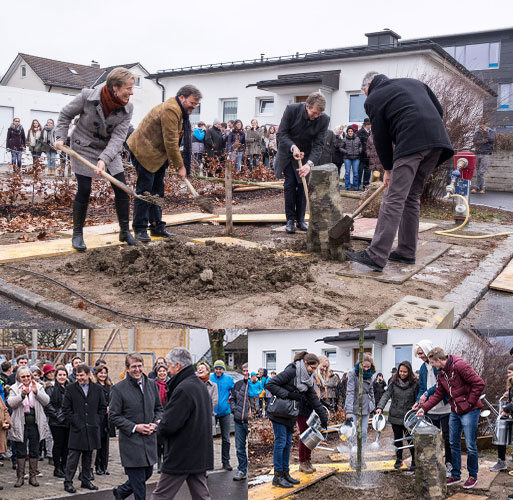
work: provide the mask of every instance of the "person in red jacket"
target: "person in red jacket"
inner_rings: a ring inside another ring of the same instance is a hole
[[[480,411],[483,406],[480,399],[484,389],[485,383],[469,364],[460,357],[446,354],[442,348],[436,347],[427,354],[430,364],[438,370],[437,379],[438,386],[434,394],[421,406],[416,415],[419,417],[428,412],[446,396],[449,396],[451,411],[449,423],[450,431],[451,459],[453,468],[451,473],[451,477],[447,479],[447,486],[461,482],[461,435],[463,430],[467,451],[467,468],[469,472],[469,477],[462,487],[468,489],[473,487],[477,484],[478,465],[477,442],[477,430]]]

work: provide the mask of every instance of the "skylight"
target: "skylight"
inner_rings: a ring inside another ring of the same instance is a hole
[[[74,69],[70,67],[68,67],[68,70],[74,75],[78,75],[78,72]]]

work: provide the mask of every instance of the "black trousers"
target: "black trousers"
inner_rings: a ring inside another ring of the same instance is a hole
[[[80,455],[82,458],[82,474],[88,474],[91,468],[92,458],[92,450],[87,451],[70,449],[68,454],[65,472],[65,482],[72,483],[75,474],[78,466]]]
[[[358,172],[359,184],[365,186],[367,186],[370,182],[371,172],[369,168],[369,160],[360,160],[360,162]],[[363,180],[362,178],[363,175]]]
[[[165,173],[168,165],[167,160],[164,164],[158,171],[153,173],[148,171],[140,164],[135,156],[131,152],[131,157],[132,163],[135,167],[137,172],[136,193],[141,194],[148,192],[152,195],[157,195],[163,198],[165,189]],[[165,229],[166,225],[162,220],[162,207],[134,198],[133,227],[134,231],[141,230],[147,230],[148,223],[159,231]]]
[[[69,427],[50,426],[54,442],[52,453],[55,468],[60,468],[65,469],[67,460],[68,449]]]
[[[429,413],[427,415],[431,420],[435,426],[442,430],[442,435],[444,440],[445,456],[445,463],[451,463],[451,456],[450,437],[449,424],[450,414],[440,415]]]
[[[290,161],[284,169],[284,174],[285,178],[284,185],[285,212],[287,221],[290,220],[294,220],[298,222],[303,222],[304,220],[306,208],[306,199],[302,181],[296,177],[296,170],[299,166],[296,161],[294,166]],[[307,184],[309,179],[307,175]]]
[[[24,429],[24,438],[23,442],[15,442],[16,455],[18,459],[25,459],[27,452],[27,443],[28,445],[28,452],[30,458],[39,458],[39,434],[37,425],[35,423],[31,425],[25,424]]]
[[[106,471],[108,467],[109,449],[109,436],[107,432],[103,432],[101,436],[101,448],[97,450],[95,462],[95,467],[104,471]]]
[[[147,467],[141,467],[133,468],[125,467],[125,472],[129,479],[123,484],[117,488],[118,493],[123,499],[129,497],[132,493],[134,496],[134,500],[146,500],[146,481],[152,476],[153,470],[153,466],[149,466]]]
[[[75,198],[76,201],[85,204],[87,204],[89,200],[91,192],[91,188],[92,178],[78,174],[75,174],[77,181],[77,192]],[[115,194],[116,199],[123,200],[129,200],[128,194],[113,184],[111,184]],[[121,172],[113,176],[113,177],[122,182],[126,184],[124,172]]]
[[[392,424],[392,429],[393,429],[395,445],[397,447],[402,447],[405,443],[402,441],[395,441],[402,438],[407,435],[407,431],[404,425]],[[403,450],[397,450],[396,455],[397,459],[402,460],[403,454]],[[414,448],[409,448],[412,459],[412,464],[415,461],[414,456]]]

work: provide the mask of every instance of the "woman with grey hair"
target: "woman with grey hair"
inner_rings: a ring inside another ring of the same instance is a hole
[[[95,172],[74,158],[70,161],[77,180],[77,192],[73,205],[73,228],[72,247],[79,251],[86,251],[86,246],[83,239],[83,232],[91,190],[92,177],[98,177],[101,171],[107,171],[119,181],[126,183],[121,156],[122,149],[127,136],[133,111],[133,105],[129,103],[130,97],[133,93],[135,78],[131,72],[124,68],[115,68],[108,74],[105,86],[94,89],[83,89],[81,93],[61,110],[55,132],[55,148],[60,150],[66,140],[69,125],[76,116],[81,116],[71,136],[71,148],[97,166]],[[138,244],[129,231],[129,197],[123,190],[112,184],[115,196],[115,206],[120,227],[119,240],[130,245]]]
[[[20,367],[16,373],[16,383],[11,387],[7,403],[13,411],[11,416],[12,426],[7,437],[15,443],[15,447],[17,459],[17,481],[14,487],[20,487],[24,484],[25,464],[27,451],[29,455],[29,483],[33,486],[39,486],[36,476],[39,454],[39,442],[51,436],[44,408],[49,402],[49,398],[42,385],[34,381],[29,367]]]

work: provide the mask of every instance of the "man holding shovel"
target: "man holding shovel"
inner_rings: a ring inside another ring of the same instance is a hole
[[[420,200],[424,187],[434,168],[452,157],[454,152],[442,120],[443,110],[437,98],[428,86],[417,80],[408,78],[390,79],[386,75],[370,72],[365,75],[362,84],[362,91],[368,96],[365,102],[365,110],[371,121],[375,148],[385,171],[383,181],[384,185],[388,187],[382,203],[374,236],[370,245],[366,250],[359,252],[345,251],[346,256],[351,260],[364,264],[376,271],[382,271],[388,260],[411,264],[415,263],[420,211]],[[392,246],[398,230],[398,247],[392,252]]]
[[[179,89],[175,96],[156,106],[145,116],[140,124],[127,140],[132,162],[137,172],[136,194],[146,193],[164,198],[164,186],[165,172],[168,166],[175,168],[180,178],[185,179],[190,170],[192,153],[192,134],[189,116],[198,105],[202,97],[201,93],[194,85],[186,85]],[[162,218],[162,210],[160,206],[147,203],[139,199],[134,199],[133,226],[135,237],[142,242],[149,242],[152,238],[147,234],[148,222],[150,227],[151,236],[169,237],[173,235],[166,230],[166,225]],[[180,152],[180,144],[183,139],[183,152]]]
[[[283,173],[285,177],[284,188],[285,210],[287,222],[286,227],[287,234],[295,233],[297,227],[302,231],[307,231],[308,225],[304,220],[306,205],[306,200],[302,177],[308,181],[308,175],[312,167],[319,162],[323,149],[330,118],[324,112],[326,105],[326,98],[320,93],[316,92],[309,95],[305,103],[290,104],[286,107],[277,133],[278,151],[275,163],[275,175],[279,179]],[[301,162],[304,158],[308,159],[302,166]]]

